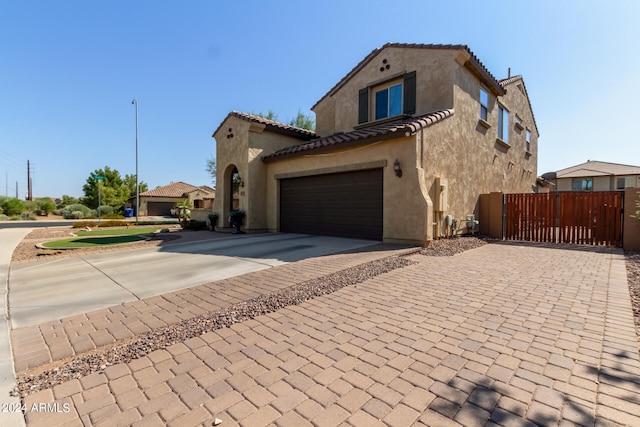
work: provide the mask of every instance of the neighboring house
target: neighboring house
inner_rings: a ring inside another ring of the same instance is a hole
[[[276,231],[330,235],[380,240],[387,242],[424,244],[445,234],[450,217],[458,220],[458,231],[464,230],[467,216],[473,214],[478,218],[478,195],[494,191],[513,192],[531,192],[536,183],[538,131],[522,76],[496,80],[466,45],[445,45],[386,44],[370,53],[311,108],[316,114],[316,133],[237,111],[229,113],[213,134],[217,144],[217,194],[213,210],[226,220],[230,212],[233,181],[239,182],[239,208],[246,211],[245,230],[249,232]]]
[[[604,191],[623,190],[626,188],[640,188],[640,166],[636,166],[605,162],[588,160],[587,162],[554,172],[544,174],[541,176],[555,185],[550,186],[551,191]]]
[[[199,187],[182,182],[176,182],[165,186],[161,186],[154,189],[139,194],[140,202],[140,216],[169,216],[172,210],[178,202],[187,199],[191,205],[197,208],[211,210],[215,196],[215,189],[207,186],[201,186]],[[135,207],[135,196],[129,200]]]

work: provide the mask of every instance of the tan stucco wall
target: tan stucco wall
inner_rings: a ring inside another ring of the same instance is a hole
[[[238,172],[244,183],[243,187],[239,188],[239,209],[244,210],[246,214],[243,229],[248,232],[257,232],[266,231],[267,225],[265,213],[267,197],[266,192],[266,175],[267,167],[260,157],[276,150],[302,142],[298,139],[266,130],[265,125],[250,122],[231,116],[225,120],[214,137],[216,141],[217,181],[216,196],[212,210],[220,215],[220,225],[227,225],[227,219],[231,210],[228,202],[230,197],[230,188],[228,184],[233,166],[237,168]],[[233,137],[227,138],[231,133]]]
[[[449,205],[435,215],[435,238],[444,231],[444,220],[448,214],[458,220],[458,230],[465,231],[466,215],[475,214],[476,220],[483,221],[479,209],[479,194],[494,192],[513,193],[530,193],[535,185],[537,173],[537,134],[527,99],[513,84],[509,86],[506,94],[498,99],[509,111],[509,147],[497,140],[497,98],[490,93],[487,123],[491,125],[488,129],[479,123],[480,106],[479,100],[480,81],[467,69],[459,65],[456,71],[454,116],[422,131],[422,164],[431,199],[437,198],[436,177],[446,181],[445,195]],[[515,113],[521,117],[524,126],[531,130],[531,152],[526,152],[524,131],[519,132],[515,125]]]
[[[358,90],[396,78],[401,79],[403,74],[412,71],[417,71],[416,116],[453,107],[453,71],[458,50],[429,49],[428,55],[423,49],[388,47],[382,51],[336,93],[320,101],[313,110],[316,114],[316,133],[321,136],[325,136],[341,131],[352,131],[358,124]],[[372,118],[373,94],[369,95],[370,104],[369,111]]]
[[[302,176],[312,174],[338,172],[383,166],[383,240],[387,242],[418,244],[423,244],[430,239],[430,221],[431,203],[425,190],[420,184],[421,171],[416,168],[415,159],[415,137],[390,140],[334,152],[293,158],[268,164],[267,189],[267,222],[269,231],[279,231],[279,178]],[[393,164],[397,158],[404,173],[400,178],[394,174]]]

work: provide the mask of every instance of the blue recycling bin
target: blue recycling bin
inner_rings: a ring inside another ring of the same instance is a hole
[[[125,218],[129,218],[133,217],[134,210],[131,208],[125,208],[124,210],[124,214]]]

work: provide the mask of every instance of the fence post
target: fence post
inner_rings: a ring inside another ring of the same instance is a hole
[[[626,188],[624,194],[624,202],[623,212],[624,216],[623,233],[623,249],[626,250],[640,251],[640,218],[636,218],[636,211],[640,210],[636,203],[640,203],[640,188]]]

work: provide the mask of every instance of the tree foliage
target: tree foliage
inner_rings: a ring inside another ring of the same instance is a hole
[[[36,213],[39,215],[47,216],[51,213],[55,211],[56,207],[54,203],[52,202],[51,198],[45,198],[38,198],[35,200],[36,206]]]
[[[216,159],[212,156],[206,160],[206,170],[209,175],[210,175],[212,182],[212,183],[215,188],[216,182]]]
[[[291,127],[292,126],[311,131],[315,131],[315,120],[311,114],[306,115],[299,109],[297,114],[295,118],[291,119],[288,123]],[[252,113],[253,115],[264,118],[269,120],[278,121],[278,114],[273,111],[274,110],[269,109],[266,114],[262,112],[256,113]]]
[[[107,166],[103,169],[98,169],[89,175],[83,189],[85,196],[83,199],[83,204],[94,209],[98,207],[98,199],[100,195],[100,204],[112,206],[119,208],[126,202],[130,195],[130,191],[118,171]],[[94,175],[103,175],[105,180],[99,181],[94,178]],[[97,189],[100,184],[100,191]]]
[[[315,120],[311,114],[306,115],[299,109],[296,117],[289,122],[289,125],[303,129],[311,131],[315,131]]]
[[[57,206],[58,209],[61,209],[69,205],[75,204],[79,204],[79,199],[76,198],[68,195],[63,195],[60,201]]]
[[[132,197],[136,195],[136,174],[126,174],[124,180],[125,185],[127,188],[129,193],[129,197]],[[139,192],[142,193],[148,191],[148,185],[142,181],[138,181]]]
[[[277,121],[278,117],[277,113],[270,109],[268,109],[267,113],[263,113],[261,110],[259,113],[252,113],[253,115],[264,118],[270,120]]]
[[[8,198],[3,201],[1,206],[2,208],[3,214],[10,216],[19,215],[25,210],[25,206],[22,200],[15,198]]]

